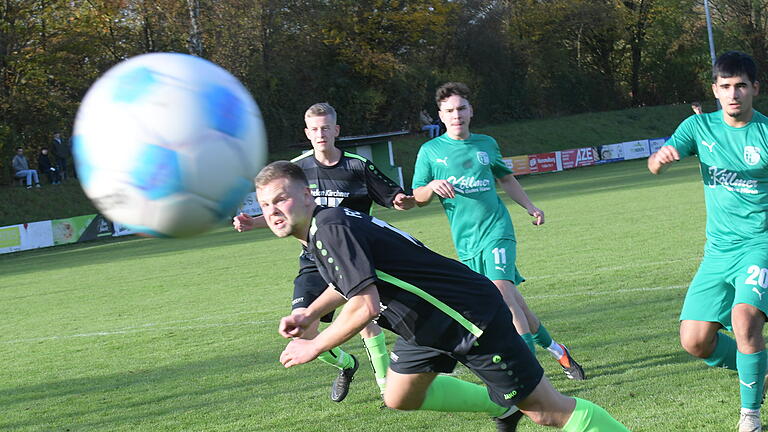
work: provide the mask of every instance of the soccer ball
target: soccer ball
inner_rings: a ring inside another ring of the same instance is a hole
[[[226,70],[204,59],[179,53],[152,53],[131,58],[114,66],[95,82],[88,91],[77,113],[73,135],[73,151],[79,180],[86,194],[105,216],[138,232],[158,237],[182,237],[202,233],[232,215],[244,197],[253,187],[252,179],[265,164],[267,147],[262,117],[258,107],[244,86]]]

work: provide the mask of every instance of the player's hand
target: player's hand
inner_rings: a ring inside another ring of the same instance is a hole
[[[435,193],[439,196],[443,198],[455,198],[455,190],[452,184],[446,180],[432,180],[427,186]]]
[[[664,165],[675,162],[680,160],[679,153],[676,148],[670,145],[668,145],[660,148],[653,156],[658,164]]]
[[[280,362],[287,368],[297,365],[309,362],[315,359],[320,353],[314,346],[313,340],[301,339],[293,339],[286,347],[280,356]]]
[[[532,223],[537,226],[544,224],[545,219],[544,214],[544,212],[540,209],[534,206],[529,207],[527,210],[529,214],[529,215],[533,217],[534,219]]]
[[[233,228],[239,232],[242,232],[250,230],[254,228],[255,223],[254,218],[249,216],[244,213],[241,213],[233,218]]]
[[[398,193],[393,202],[393,207],[398,210],[408,210],[412,208],[416,205],[415,197],[411,195],[406,195],[403,193]]]
[[[295,313],[282,318],[279,325],[278,331],[280,335],[286,338],[294,338],[301,337],[306,329],[312,321],[307,316],[302,313]]]

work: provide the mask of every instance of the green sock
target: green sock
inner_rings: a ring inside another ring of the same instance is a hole
[[[630,432],[627,428],[616,420],[601,407],[589,401],[575,397],[576,402],[576,406],[570,418],[561,430],[564,432]]]
[[[540,346],[544,348],[549,348],[553,341],[550,335],[547,330],[541,322],[537,331],[537,332],[532,334],[533,340]]]
[[[535,355],[535,348],[534,337],[530,334],[532,333],[524,333],[526,334],[521,334],[520,336],[524,341],[532,353],[533,352]]]
[[[380,389],[381,393],[383,393],[385,389],[386,374],[389,363],[389,358],[386,345],[386,338],[384,332],[381,332],[380,334],[371,338],[363,338],[363,340],[367,353],[373,369],[377,384]]]
[[[737,369],[736,341],[732,338],[718,331],[714,352],[709,357],[704,359],[706,364],[712,367],[720,367],[733,370]]]
[[[425,410],[447,412],[480,412],[487,413],[492,416],[500,416],[510,408],[498,405],[491,400],[486,388],[480,385],[461,380],[454,377],[443,375],[438,375],[428,389],[423,403],[419,410]]]
[[[742,408],[753,409],[759,409],[761,405],[763,385],[766,371],[766,359],[767,355],[765,350],[751,354],[736,353],[736,361],[740,386],[740,392]]]
[[[354,361],[351,355],[342,350],[339,346],[328,351],[321,353],[317,358],[322,361],[326,363],[336,367],[340,369],[348,369],[354,367]]]

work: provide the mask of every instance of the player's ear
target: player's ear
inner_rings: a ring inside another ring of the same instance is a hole
[[[756,80],[753,84],[754,90],[754,95],[752,96],[758,96],[759,92],[759,82],[757,81]]]
[[[306,128],[304,129],[305,135],[311,142],[311,137],[310,132],[308,128]]]
[[[338,137],[340,133],[340,125],[335,125],[335,133],[334,137]]]

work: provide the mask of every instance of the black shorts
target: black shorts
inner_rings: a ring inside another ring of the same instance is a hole
[[[304,252],[299,256],[299,273],[294,280],[294,287],[292,305],[292,310],[299,308],[306,308],[320,296],[328,287],[328,283],[322,278],[311,254]],[[331,322],[335,313],[333,311],[320,318],[320,322]]]
[[[461,362],[486,384],[490,398],[497,404],[507,407],[515,405],[529,396],[543,378],[543,369],[513,326],[511,314],[507,308],[501,308],[476,344],[467,354],[443,351],[410,343],[401,338],[397,339],[392,350],[390,368],[398,374],[412,374],[428,372],[441,373],[451,373],[457,362]]]

